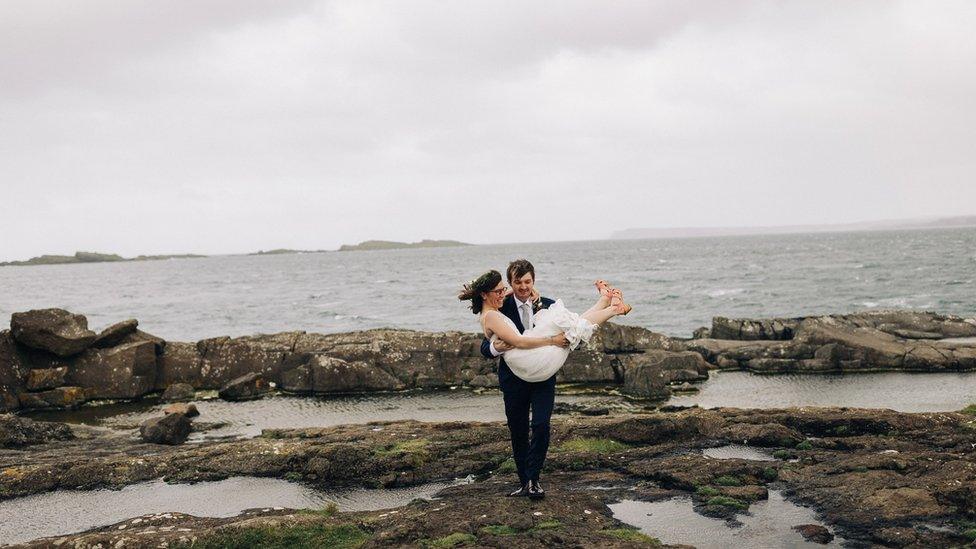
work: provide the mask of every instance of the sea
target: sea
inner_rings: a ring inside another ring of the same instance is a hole
[[[634,311],[616,321],[674,336],[689,337],[695,328],[710,325],[712,317],[792,317],[891,308],[921,309],[969,317],[976,317],[976,228],[895,231],[502,244],[444,248],[309,253],[280,255],[233,255],[137,262],[0,267],[0,318],[8,319],[12,312],[55,306],[86,315],[95,330],[124,319],[137,318],[143,330],[169,340],[190,341],[221,335],[235,336],[296,330],[329,333],[388,327],[432,331],[478,331],[477,319],[456,296],[462,284],[493,268],[503,272],[509,261],[524,257],[534,264],[541,294],[562,300],[571,309],[586,310],[598,296],[592,281],[602,277],[621,289]]]

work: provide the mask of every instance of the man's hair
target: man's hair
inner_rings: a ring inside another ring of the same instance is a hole
[[[535,278],[535,271],[533,266],[527,259],[516,259],[509,264],[506,272],[508,280],[510,284],[515,280],[523,277],[526,273],[530,273],[534,282]]]

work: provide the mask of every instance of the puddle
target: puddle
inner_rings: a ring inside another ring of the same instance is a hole
[[[277,507],[318,509],[334,502],[342,511],[361,511],[400,507],[417,498],[429,499],[440,490],[456,484],[470,482],[470,479],[393,489],[354,489],[330,491],[317,490],[301,484],[278,479],[247,477],[234,477],[220,481],[191,484],[168,484],[160,480],[131,485],[119,490],[97,490],[87,491],[65,490],[13,499],[0,502],[0,544],[21,543],[39,538],[79,532],[146,514],[177,512],[206,517],[231,517],[246,509]]]
[[[427,392],[319,397],[276,395],[253,401],[231,402],[215,399],[193,401],[201,415],[194,421],[210,423],[226,423],[226,426],[191,435],[190,441],[227,437],[251,437],[259,435],[263,429],[284,428],[326,427],[343,424],[359,424],[376,421],[413,419],[432,422],[453,421],[506,421],[501,393],[478,394],[467,391],[437,391]],[[161,416],[166,405],[155,400],[84,407],[71,411],[32,412],[25,415],[34,419],[120,428],[132,428],[148,418]],[[584,405],[593,402],[606,402],[606,395],[557,395],[556,401],[569,404]]]
[[[717,459],[742,459],[758,461],[779,461],[765,451],[745,445],[732,444],[724,446],[704,449],[702,453],[705,456]]]
[[[697,405],[704,408],[727,407],[750,408],[775,408],[813,406],[822,406],[872,408],[888,408],[903,412],[939,412],[960,410],[973,402],[973,389],[976,385],[976,372],[954,373],[909,373],[893,372],[838,375],[761,375],[735,371],[728,372],[716,371],[710,373],[710,379],[699,385],[700,391],[696,394],[673,396],[666,404],[685,406]]]
[[[627,500],[609,505],[616,519],[640,529],[643,533],[656,538],[666,544],[689,544],[701,549],[725,549],[731,547],[825,547],[824,545],[808,542],[797,532],[792,530],[792,526],[804,524],[821,524],[813,510],[786,501],[780,492],[769,490],[769,500],[755,503],[750,508],[750,515],[737,515],[742,526],[731,526],[725,520],[702,516],[694,512],[691,497],[686,497],[654,502]],[[828,547],[840,547],[844,540],[836,536]]]

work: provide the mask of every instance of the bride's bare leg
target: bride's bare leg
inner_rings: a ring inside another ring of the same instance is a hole
[[[602,295],[591,308],[586,311],[583,315],[585,315],[589,313],[593,313],[600,310],[607,308],[610,304],[610,297]]]
[[[618,315],[619,313],[616,307],[610,306],[606,306],[605,308],[599,309],[594,308],[583,313],[581,317],[596,325],[603,324],[611,318]]]

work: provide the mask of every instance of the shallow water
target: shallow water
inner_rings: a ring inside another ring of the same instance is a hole
[[[413,392],[333,397],[273,396],[258,400],[239,402],[229,402],[218,399],[194,401],[201,415],[193,421],[212,423],[227,422],[227,426],[192,435],[190,440],[218,437],[251,437],[259,435],[263,429],[284,428],[325,427],[343,424],[357,424],[380,421],[413,419],[432,422],[449,421],[505,421],[502,394],[494,392],[480,394],[465,390],[451,391]],[[116,427],[134,427],[147,418],[160,416],[166,404],[141,402],[88,407],[73,411],[37,412],[28,415],[36,419]],[[606,400],[607,396],[557,395],[557,402],[582,404],[599,399]]]
[[[704,449],[702,453],[705,456],[717,459],[742,459],[758,461],[778,461],[767,452],[760,449],[744,445],[734,444],[724,446]]]
[[[399,507],[417,498],[430,498],[439,491],[456,483],[432,483],[409,488],[321,491],[296,483],[275,479],[248,477],[233,477],[226,480],[193,484],[168,484],[162,481],[145,482],[128,486],[120,490],[102,490],[86,491],[62,490],[0,502],[0,543],[20,543],[39,538],[79,532],[142,515],[177,512],[203,517],[229,517],[251,508],[272,508],[321,509],[334,502],[342,511],[362,511]]]
[[[750,506],[749,515],[738,515],[737,519],[742,526],[733,526],[723,519],[705,517],[694,512],[691,498],[685,497],[655,502],[626,500],[609,506],[615,518],[640,529],[643,533],[657,538],[665,544],[689,544],[701,549],[726,549],[732,547],[754,547],[758,548],[789,547],[825,547],[804,540],[800,534],[792,530],[792,526],[804,524],[823,524],[817,519],[814,511],[785,500],[779,491],[769,490],[769,500],[758,502]],[[839,547],[845,541],[836,536],[828,546]]]
[[[976,228],[960,229],[645,240],[507,244],[451,248],[255,256],[221,256],[199,259],[0,268],[0,323],[13,312],[46,307],[61,307],[87,315],[94,329],[128,318],[138,318],[142,329],[167,339],[187,342],[208,337],[299,330],[327,333],[383,327],[394,327],[436,331],[451,330],[478,331],[477,321],[455,297],[460,284],[491,268],[502,270],[515,257],[528,257],[536,267],[539,288],[545,296],[562,298],[570,309],[585,310],[596,296],[592,281],[601,277],[622,288],[634,311],[618,321],[677,336],[689,336],[696,327],[710,325],[712,316],[765,317],[843,313],[872,308],[918,308],[972,317],[976,312]]]
[[[678,395],[671,398],[667,404],[706,407],[773,408],[811,406],[886,408],[904,412],[954,411],[976,402],[976,372],[956,373],[921,373],[915,374],[895,372],[835,375],[757,375],[746,372],[718,372],[710,372],[710,379],[702,383],[698,393]]]

